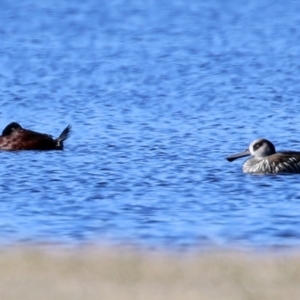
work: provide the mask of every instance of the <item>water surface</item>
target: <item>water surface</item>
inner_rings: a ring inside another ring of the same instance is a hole
[[[299,13],[300,3],[293,1],[218,1],[151,1],[147,3],[139,1],[41,1],[26,0],[19,3],[3,1],[0,6],[1,31],[0,62],[1,129],[14,120],[24,127],[58,136],[68,123],[73,125],[73,132],[63,152],[1,152],[0,184],[1,244],[22,243],[56,242],[67,245],[91,243],[133,244],[142,247],[160,249],[195,249],[210,246],[237,246],[263,249],[289,247],[298,247],[300,243],[299,214],[300,208],[299,175],[252,176],[241,173],[243,159],[230,163],[225,160],[225,156],[245,149],[254,138],[265,137],[272,141],[278,149],[300,150],[299,142],[300,44]]]

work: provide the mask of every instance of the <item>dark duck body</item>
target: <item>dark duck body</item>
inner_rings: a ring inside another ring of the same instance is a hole
[[[17,150],[63,150],[63,143],[70,135],[71,129],[71,125],[68,125],[56,139],[49,135],[22,128],[19,123],[13,122],[5,127],[0,138],[0,150],[6,150],[10,151]]]
[[[242,152],[231,155],[225,158],[230,162],[236,159],[247,156],[253,156],[244,162],[243,168],[243,172],[248,173],[272,174],[277,173],[300,173],[300,152],[292,151],[286,151],[276,152],[275,147],[269,140],[265,139],[258,139],[250,143],[249,148]]]

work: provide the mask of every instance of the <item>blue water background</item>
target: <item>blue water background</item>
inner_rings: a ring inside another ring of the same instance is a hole
[[[279,149],[300,150],[300,1],[247,0],[173,1],[160,0],[146,1],[135,0],[87,1],[48,0],[0,1],[0,129],[15,120],[26,128],[58,136],[66,125],[72,124],[73,131],[62,152],[1,152],[0,183],[0,244],[51,242],[65,245],[98,244],[131,244],[152,249],[196,249],[208,246],[242,247],[264,249],[300,247],[300,175],[255,176],[242,173],[243,159],[230,163],[224,159],[228,155],[245,149],[252,140],[259,137],[269,138]]]

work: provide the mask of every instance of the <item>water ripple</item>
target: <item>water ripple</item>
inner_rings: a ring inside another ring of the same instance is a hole
[[[299,246],[299,175],[281,176],[257,176],[242,174],[242,160],[229,163],[224,159],[227,155],[245,149],[252,140],[258,137],[265,137],[272,141],[278,149],[298,149],[299,72],[298,61],[300,31],[297,26],[299,19],[299,2],[252,1],[243,5],[235,0],[226,2],[218,0],[208,2],[154,1],[146,5],[139,1],[109,1],[99,5],[99,1],[47,1],[37,2],[26,0],[21,3],[2,2],[0,13],[2,22],[0,56],[1,129],[11,121],[19,121],[24,127],[57,136],[67,124],[73,124],[73,132],[63,152],[27,152],[1,153],[0,183],[1,243],[53,241],[65,244],[98,243],[130,243],[152,248],[191,249],[199,247],[219,245],[224,246],[236,245],[254,248]]]

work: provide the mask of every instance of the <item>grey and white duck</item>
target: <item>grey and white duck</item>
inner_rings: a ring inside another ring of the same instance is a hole
[[[230,162],[236,159],[247,156],[252,156],[247,160],[246,160],[243,166],[243,172],[248,173],[275,174],[273,173],[300,173],[300,152],[292,151],[286,151],[276,152],[275,147],[270,141],[266,139],[261,138],[253,141],[245,151],[231,155],[225,158]]]

